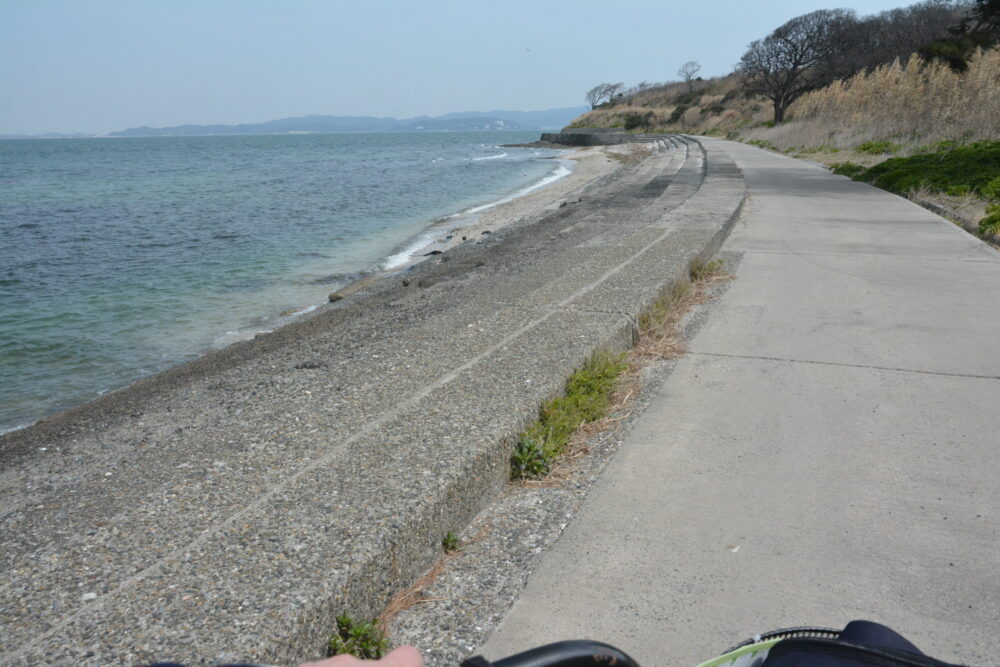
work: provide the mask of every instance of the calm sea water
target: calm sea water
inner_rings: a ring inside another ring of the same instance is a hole
[[[0,432],[23,425],[234,341],[282,324],[295,314],[325,301],[328,293],[363,273],[398,264],[418,250],[429,228],[444,216],[484,206],[566,172],[551,150],[499,148],[497,144],[533,141],[538,133],[461,132],[0,141]]]

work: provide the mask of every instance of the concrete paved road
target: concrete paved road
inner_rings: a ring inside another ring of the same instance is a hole
[[[726,141],[724,146],[744,172],[752,198],[724,250],[744,254],[735,280],[616,458],[482,652],[493,659],[548,641],[586,637],[616,643],[646,665],[694,665],[758,631],[803,624],[838,626],[855,617],[893,625],[934,657],[977,664],[1000,664],[1000,254],[947,222],[902,199],[795,160]]]

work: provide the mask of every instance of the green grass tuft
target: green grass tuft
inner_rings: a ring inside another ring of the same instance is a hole
[[[461,550],[461,542],[455,533],[449,530],[442,539],[442,548],[447,553],[452,553]]]
[[[546,455],[542,444],[531,438],[522,435],[515,446],[511,459],[511,478],[516,479],[535,479],[543,477],[550,471],[552,462]]]
[[[328,647],[328,654],[332,656],[344,654],[351,655],[361,659],[379,659],[384,656],[388,648],[388,640],[375,621],[357,623],[346,613],[337,618],[337,632],[330,640]]]
[[[856,150],[860,152],[875,155],[894,154],[900,149],[900,145],[889,141],[868,141],[857,146]]]
[[[699,258],[696,258],[689,263],[689,281],[696,282],[706,279],[722,270],[723,261],[719,259],[705,261]]]
[[[585,424],[601,419],[607,410],[610,396],[615,387],[617,377],[627,369],[624,353],[614,354],[604,351],[597,351],[583,367],[575,371],[569,378],[563,395],[546,401],[541,408],[539,418],[522,433],[514,449],[511,459],[511,476],[515,479],[539,478],[548,473],[555,458],[563,451],[573,431]]]

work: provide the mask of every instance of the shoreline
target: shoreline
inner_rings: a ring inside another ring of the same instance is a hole
[[[444,252],[463,245],[476,243],[509,226],[540,217],[556,207],[567,197],[619,166],[618,161],[608,158],[601,146],[571,152],[548,159],[573,161],[576,166],[570,173],[539,188],[534,183],[496,202],[472,209],[476,213],[460,212],[443,219],[455,218],[455,224],[439,227],[423,248],[424,252],[411,257],[406,262],[388,269],[379,268],[382,260],[369,272],[335,290],[323,302],[295,305],[277,314],[270,326],[264,328],[254,327],[225,332],[226,343],[209,347],[195,358],[179,362],[150,375],[139,377],[123,385],[104,391],[94,399],[57,409],[35,420],[0,429],[0,442],[42,424],[63,420],[64,415],[75,414],[93,405],[118,402],[116,397],[134,388],[158,384],[160,378],[186,374],[185,369],[197,367],[210,358],[229,356],[228,352],[309,321],[336,306],[332,303],[387,278],[407,272]],[[470,215],[476,216],[472,222],[460,223]],[[420,235],[435,231],[433,224]],[[620,153],[620,147],[607,147]],[[517,197],[517,193],[526,191],[525,195]]]
[[[683,137],[667,141],[634,163],[615,156],[616,168],[561,207],[533,222],[515,225],[372,284],[292,325],[211,354],[0,439],[0,484],[5,490],[2,506],[12,535],[0,591],[17,603],[5,624],[0,650],[6,662],[147,663],[166,654],[183,662],[294,663],[319,657],[338,613],[373,618],[393,594],[411,584],[440,553],[442,534],[461,531],[508,483],[512,441],[544,401],[561,391],[569,374],[599,349],[621,350],[633,344],[639,313],[673,281],[687,275],[690,260],[712,254],[736,222],[746,193],[741,176],[714,145]]]
[[[622,153],[622,148],[615,146],[580,149],[569,149],[567,153],[546,159],[575,163],[573,168],[564,175],[547,182],[548,176],[539,183],[529,185],[497,201],[446,216],[415,237],[408,245],[407,249],[389,256],[386,261],[405,254],[409,255],[408,259],[385,267],[374,274],[389,275],[406,270],[433,256],[520,222],[527,218],[534,218],[558,207],[564,199],[616,168],[619,164],[607,156],[608,152]],[[415,245],[422,236],[427,238],[426,244]]]

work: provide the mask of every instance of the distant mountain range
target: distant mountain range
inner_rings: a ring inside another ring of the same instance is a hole
[[[457,112],[434,117],[424,116],[406,119],[380,117],[312,115],[274,120],[261,123],[230,125],[186,125],[158,128],[144,126],[111,133],[108,136],[175,136],[253,134],[329,133],[413,131],[520,130],[545,130],[562,128],[579,115],[587,111],[589,107],[583,106],[539,111],[513,111],[497,110],[486,112]]]
[[[259,123],[231,125],[185,125],[157,128],[144,126],[102,135],[75,133],[71,134],[51,133],[28,135],[0,134],[0,139],[37,138],[79,138],[99,136],[131,137],[138,136],[172,136],[262,134],[332,133],[412,131],[536,130],[553,130],[560,129],[591,108],[585,106],[536,111],[510,111],[506,110],[455,112],[433,117],[423,116],[405,119],[382,117],[314,115],[280,119]]]

